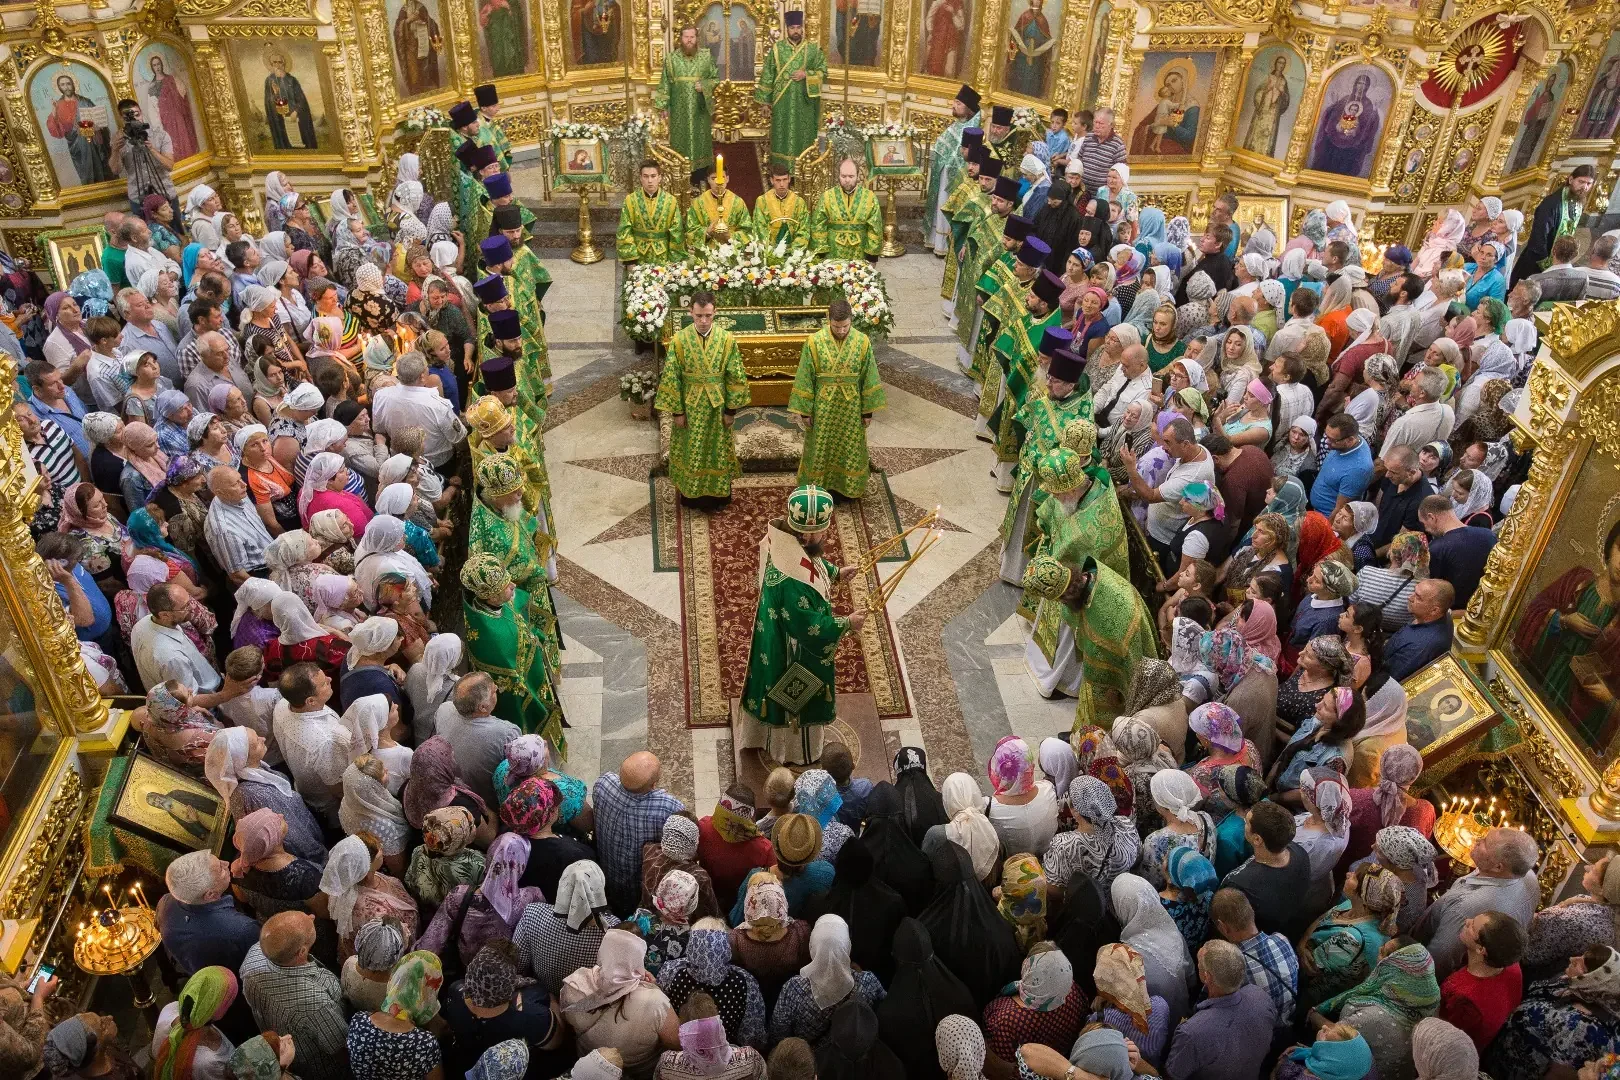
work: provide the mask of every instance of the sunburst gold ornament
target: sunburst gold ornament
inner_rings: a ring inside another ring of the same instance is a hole
[[[1488,79],[1507,49],[1507,39],[1501,29],[1493,23],[1482,23],[1471,27],[1447,46],[1433,72],[1433,76],[1438,85],[1449,93],[1462,95],[1481,85]]]

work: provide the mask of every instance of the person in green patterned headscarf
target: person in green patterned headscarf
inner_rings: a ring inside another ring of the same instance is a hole
[[[413,850],[403,881],[420,904],[435,907],[458,885],[477,885],[484,877],[485,859],[480,849],[470,846],[477,824],[468,808],[452,805],[428,812],[424,820],[424,841]]]
[[[803,485],[788,497],[785,518],[772,519],[760,547],[760,597],[755,617],[746,681],[742,693],[742,749],[762,748],[774,761],[807,765],[819,759],[826,725],[836,719],[834,655],[844,634],[861,630],[867,616],[862,612],[840,617],[833,613],[830,594],[835,581],[855,568],[835,566],[822,555],[822,544],[832,525],[834,509],[832,492],[813,485]]]
[[[187,980],[178,997],[178,1012],[153,1062],[153,1080],[191,1080],[198,1051],[204,1048],[220,1050],[222,1037],[212,1026],[224,1016],[239,991],[237,975],[226,967],[214,965],[200,969]]]
[[[440,1012],[439,991],[443,983],[442,965],[438,955],[424,950],[416,950],[405,955],[395,966],[390,976],[380,1012],[395,1019],[407,1021],[414,1026],[426,1026]]]
[[[1039,556],[1030,562],[1023,581],[1026,589],[1062,604],[1062,616],[1074,629],[1083,667],[1084,691],[1077,698],[1075,730],[1096,724],[1106,730],[1119,713],[1132,674],[1143,657],[1158,657],[1152,614],[1129,580],[1088,556],[1077,571],[1049,556]]]
[[[281,1080],[288,1075],[296,1050],[294,1039],[288,1035],[272,1033],[254,1036],[235,1048],[230,1058],[231,1071],[236,1080]]]
[[[543,734],[561,755],[566,753],[562,714],[555,691],[556,667],[549,658],[553,645],[548,636],[555,633],[554,617],[546,633],[532,623],[532,614],[537,606],[531,596],[518,589],[500,559],[486,552],[471,552],[461,570],[466,649],[472,668],[491,675],[499,694],[493,714],[514,724],[527,733]],[[541,589],[547,588],[542,577]]]

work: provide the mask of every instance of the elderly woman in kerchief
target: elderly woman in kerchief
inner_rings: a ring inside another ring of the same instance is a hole
[[[696,914],[699,892],[697,879],[685,870],[675,869],[664,875],[653,895],[651,906],[638,908],[625,925],[633,924],[638,933],[649,943],[645,962],[648,972],[656,976],[664,963],[685,957]]]
[[[1186,773],[1178,770],[1164,770],[1154,774],[1149,784],[1151,796],[1163,822],[1162,827],[1149,834],[1142,844],[1136,871],[1150,883],[1155,891],[1165,886],[1164,869],[1168,848],[1180,845],[1190,846],[1206,857],[1213,859],[1216,849],[1216,825],[1211,815],[1198,808],[1204,795],[1197,782]]]
[[[145,505],[153,490],[165,480],[170,457],[160,448],[156,432],[147,424],[138,420],[125,423],[122,433],[123,465],[119,480],[119,490],[126,508],[135,510]]]
[[[1385,748],[1379,757],[1374,786],[1353,788],[1349,838],[1346,850],[1340,861],[1341,871],[1370,853],[1377,833],[1386,827],[1400,825],[1415,829],[1422,836],[1430,835],[1436,818],[1434,804],[1412,794],[1410,789],[1424,769],[1421,752],[1402,741]]]
[[[222,726],[209,709],[195,707],[189,704],[193,692],[179,681],[171,680],[150,689],[146,696],[146,719],[138,725],[145,738],[148,751],[164,763],[193,775],[201,775],[210,742]],[[169,809],[177,818],[195,818],[195,808],[181,801]],[[203,827],[198,821],[192,831]]]
[[[697,858],[700,832],[696,819],[686,810],[665,819],[660,841],[643,843],[640,906],[650,908],[658,885],[665,874],[677,869],[686,871],[697,880],[699,887],[699,901],[696,912],[699,917],[722,915],[708,871],[701,866]]]
[[[384,294],[384,276],[382,270],[373,263],[361,261],[354,270],[354,285],[344,309],[355,317],[361,330],[368,334],[381,334],[392,330],[399,313],[398,306]]]
[[[443,968],[437,955],[421,950],[405,954],[392,971],[380,1010],[372,1012],[358,1012],[351,1018],[347,1039],[351,1073],[359,1080],[422,1080],[440,1073],[442,1054],[437,1038],[425,1028],[440,1012],[439,993],[443,983]]]
[[[1396,936],[1398,915],[1403,899],[1403,884],[1392,871],[1372,863],[1347,875],[1344,885],[1344,899],[1318,917],[1304,936],[1300,957],[1302,984],[1301,1001],[1309,1008],[1362,982],[1371,973],[1386,942]]]
[[[954,844],[968,854],[975,874],[980,882],[987,882],[996,871],[1002,855],[999,835],[985,813],[989,803],[971,777],[963,773],[954,773],[947,777],[942,787],[943,804],[951,820],[937,831],[931,830],[921,847],[925,854],[932,856],[936,848],[947,842]]]
[[[383,853],[375,838],[367,834],[346,837],[333,847],[322,874],[321,891],[327,895],[329,911],[336,925],[340,940],[340,954],[345,958],[352,953],[355,932],[372,919],[390,915],[398,918],[413,941],[417,932],[418,916],[416,902],[397,879],[381,872]]]
[[[828,1033],[834,1009],[842,1002],[852,997],[873,1008],[885,997],[884,989],[874,973],[853,968],[850,958],[851,947],[849,929],[844,919],[836,915],[823,915],[816,923],[809,937],[810,962],[784,984],[771,1015],[769,1036],[774,1043],[788,1037],[799,1037],[815,1045]]]
[[[764,992],[774,1000],[781,985],[809,961],[808,943],[811,927],[805,919],[793,917],[789,911],[787,896],[775,875],[770,870],[756,870],[750,874],[739,895],[742,919],[730,933],[732,953],[736,961],[755,974]]]
[[[1067,794],[1076,829],[1055,835],[1044,857],[1043,866],[1048,881],[1062,890],[1076,872],[1084,873],[1106,891],[1113,878],[1135,866],[1141,844],[1133,818],[1119,814],[1114,793],[1107,784],[1094,776],[1082,775],[1072,781]]]
[[[487,851],[484,877],[476,887],[469,884],[458,885],[447,895],[418,943],[419,947],[435,953],[442,953],[453,946],[458,948],[463,966],[470,964],[484,944],[493,941],[510,942],[527,904],[544,901],[545,897],[539,887],[521,885],[530,852],[530,841],[520,833],[506,832],[497,837]],[[450,940],[453,929],[460,926],[456,942]]]
[[[293,1075],[289,1070],[293,1063],[297,1048],[292,1035],[282,1035],[272,1031],[254,1036],[235,1048],[230,1058],[231,1071],[236,1080],[293,1080]],[[381,997],[375,1002],[362,1007],[380,1007]],[[386,971],[384,977],[383,987],[386,981]]]
[[[993,794],[986,812],[1004,851],[1044,854],[1057,828],[1058,808],[1057,794],[1050,783],[1035,777],[1036,756],[1024,739],[1009,735],[1000,740],[992,753],[987,768]]]
[[[195,1080],[226,1075],[226,1065],[235,1047],[215,1025],[223,1017],[238,993],[238,976],[228,968],[216,965],[202,968],[187,980],[177,999],[164,1006],[155,1023],[151,1044],[154,1080]]]
[[[1187,280],[1187,291],[1188,301],[1177,307],[1176,332],[1178,338],[1186,338],[1193,330],[1210,325],[1210,302],[1214,300],[1217,291],[1213,281],[1204,271],[1195,271]]]
[[[24,993],[28,980],[20,976],[13,982],[0,986],[0,1066],[13,1076],[28,1076],[40,1068],[42,1052],[50,1027],[44,1005],[60,981],[53,976],[42,977],[31,996]]]
[[[1121,942],[1140,956],[1148,994],[1165,1000],[1171,1018],[1185,1015],[1188,1010],[1187,988],[1194,971],[1193,960],[1179,929],[1161,902],[1156,889],[1141,876],[1126,874],[1115,879],[1110,892],[1112,909],[1121,926]],[[1156,1055],[1162,1062],[1162,1049],[1168,1042],[1153,1046],[1158,1041],[1151,1031],[1140,1048],[1150,1062]]]
[[[1011,1062],[1021,1044],[1039,1043],[1067,1053],[1079,1034],[1089,1003],[1076,980],[1070,961],[1051,941],[1035,942],[1023,961],[1020,979],[1013,986],[1012,992],[995,998],[983,1010],[987,1048],[1002,1062]]]
[[[430,607],[432,600],[432,582],[426,570],[416,558],[407,551],[403,523],[400,519],[390,515],[378,514],[371,519],[355,552],[355,568],[353,576],[363,591],[369,605],[377,602],[377,585],[379,577],[390,571],[401,573],[413,580],[421,591],[423,607]]]
[[[1133,789],[1133,811],[1138,831],[1144,835],[1159,827],[1162,823],[1152,798],[1150,787],[1152,776],[1163,769],[1176,769],[1178,755],[1171,752],[1157,730],[1138,715],[1117,718],[1108,734],[1118,752],[1118,764]],[[1176,693],[1180,694],[1178,679]]]
[[[461,805],[450,805],[429,812],[424,819],[423,842],[413,849],[404,880],[408,890],[423,907],[437,907],[452,890],[459,886],[476,884],[483,879],[486,862],[484,853],[472,845],[477,823],[471,811]]]
[[[118,1024],[113,1017],[82,1011],[58,1023],[46,1035],[42,1055],[46,1073],[53,1080],[141,1080],[147,1073],[132,1060],[120,1043]]]
[[[267,807],[249,813],[236,821],[234,841],[239,856],[231,863],[234,889],[261,920],[283,911],[308,909],[321,914],[326,908],[326,899],[319,889],[322,866],[287,851],[286,846],[288,828],[286,820],[274,810]]]
[[[1306,852],[1310,859],[1311,883],[1305,902],[1309,910],[1319,910],[1329,903],[1334,891],[1333,872],[1347,845],[1349,833],[1349,818],[1353,803],[1350,789],[1341,773],[1332,768],[1312,767],[1301,773],[1299,789],[1305,811],[1295,815],[1296,832],[1295,840]]]
[[[381,1008],[392,969],[405,953],[409,944],[407,934],[397,918],[385,917],[366,922],[355,934],[355,952],[342,965],[340,979],[344,994],[351,1006],[359,1010],[376,1010]]]
[[[1529,944],[1522,962],[1528,981],[1553,973],[1571,957],[1594,946],[1611,944],[1620,925],[1620,859],[1610,854],[1586,865],[1581,876],[1582,894],[1566,898],[1555,905],[1536,912],[1529,927]]]
[[[1242,719],[1234,709],[1220,702],[1208,702],[1193,709],[1189,716],[1189,726],[1205,756],[1187,768],[1186,772],[1207,796],[1217,789],[1215,776],[1219,769],[1228,765],[1243,765],[1257,769],[1261,767],[1261,757],[1255,744],[1244,736]]]
[[[609,929],[603,937],[595,965],[580,968],[567,976],[560,992],[563,1016],[575,1033],[578,1050],[586,1052],[611,1047],[622,1055],[625,1070],[636,1078],[650,1077],[660,1050],[679,1047],[679,1021],[669,999],[648,976],[643,963],[647,944],[629,931]]]

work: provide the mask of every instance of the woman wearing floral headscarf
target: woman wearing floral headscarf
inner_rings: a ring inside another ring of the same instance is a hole
[[[1196,782],[1201,793],[1209,797],[1218,790],[1216,775],[1218,770],[1228,765],[1243,765],[1257,769],[1261,767],[1260,754],[1254,743],[1245,737],[1241,718],[1235,710],[1221,702],[1210,702],[1194,708],[1189,717],[1189,727],[1206,756],[1186,768],[1187,774]]]
[[[440,1072],[442,1056],[438,1041],[425,1027],[439,1014],[439,992],[443,983],[443,970],[437,955],[421,950],[406,954],[393,969],[380,1011],[356,1013],[351,1019],[347,1039],[350,1069],[357,1080],[423,1080]]]
[[[1047,937],[1048,883],[1039,860],[1027,853],[1008,858],[1003,866],[1001,884],[994,892],[1000,915],[1012,926],[1020,948],[1026,951],[1033,945]]]
[[[1343,892],[1347,898],[1317,917],[1305,935],[1300,958],[1302,982],[1301,1001],[1311,1007],[1361,983],[1373,971],[1385,943],[1397,933],[1397,918],[1403,895],[1403,885],[1394,873],[1374,863],[1346,876]]]
[[[1168,1047],[1173,1020],[1170,1005],[1163,996],[1151,993],[1147,984],[1143,954],[1132,946],[1118,942],[1101,946],[1096,952],[1094,974],[1097,992],[1087,1024],[1101,1024],[1136,1044],[1144,1060],[1151,1062],[1156,1056],[1161,1062]]]
[[[1603,943],[1571,958],[1562,976],[1528,987],[1525,996],[1485,1054],[1483,1065],[1495,1076],[1540,1076],[1565,1074],[1611,1051],[1620,1037],[1620,952]],[[1552,1066],[1563,1066],[1562,1070],[1549,1071]]]
[[[1004,851],[1044,854],[1057,828],[1058,804],[1056,793],[1049,781],[1035,779],[1036,757],[1026,741],[1015,736],[1001,738],[992,752],[988,766],[988,774],[993,793],[986,814],[997,835]]]
[[[1190,955],[1194,955],[1210,935],[1210,903],[1219,881],[1212,861],[1187,846],[1173,846],[1167,850],[1165,865],[1166,886],[1159,892],[1161,902],[1180,932]]]
[[[703,917],[722,915],[709,872],[698,861],[700,829],[691,812],[684,811],[670,815],[664,822],[659,840],[643,843],[640,906],[650,908],[657,888],[663,877],[672,870],[681,869],[692,875],[699,885],[699,899],[695,915]],[[825,772],[821,770],[808,770],[805,776],[812,772]],[[827,858],[824,843],[822,857]],[[836,785],[831,788],[836,799]]]
[[[164,763],[193,775],[200,775],[210,742],[222,726],[211,710],[190,706],[192,691],[176,680],[150,688],[146,697],[146,720],[139,727],[145,737],[147,749]],[[177,817],[186,816],[190,805],[182,802],[171,810]],[[195,828],[208,831],[198,822]]]
[[[294,1060],[296,1047],[293,1036],[267,1032],[250,1038],[233,1050],[229,1061],[231,1072],[236,1080],[292,1080],[292,1073],[288,1071]]]
[[[1380,756],[1376,776],[1377,786],[1351,789],[1350,831],[1346,850],[1340,861],[1341,870],[1369,854],[1379,830],[1396,825],[1409,827],[1422,836],[1429,836],[1437,816],[1434,804],[1411,794],[1410,788],[1424,769],[1422,755],[1417,749],[1403,742],[1387,747]]]
[[[652,907],[639,908],[627,922],[635,924],[637,931],[649,945],[644,965],[656,977],[664,963],[686,955],[699,895],[698,881],[685,870],[674,869],[663,876],[652,898]]]
[[[1116,798],[1107,784],[1094,776],[1082,775],[1071,782],[1068,795],[1076,826],[1074,830],[1056,835],[1046,853],[1043,864],[1047,881],[1064,889],[1076,873],[1084,873],[1105,889],[1118,874],[1128,871],[1136,862],[1141,844],[1132,817],[1118,815]]]
[[[485,853],[470,845],[474,837],[475,823],[472,813],[463,806],[453,805],[430,811],[424,819],[423,842],[414,849],[404,879],[409,892],[423,907],[437,907],[452,890],[461,885],[472,885],[482,880],[485,870]]]
[[[177,999],[164,1007],[154,1025],[151,1045],[154,1080],[220,1080],[231,1075],[227,1066],[235,1047],[215,1025],[222,1019],[239,992],[237,975],[226,967],[210,966],[198,971],[187,980]]]
[[[1139,831],[1144,835],[1159,827],[1161,821],[1151,796],[1150,786],[1152,775],[1164,769],[1176,769],[1179,755],[1172,753],[1158,730],[1142,719],[1142,713],[1116,719],[1109,734],[1117,752],[1119,766],[1132,787],[1133,814]],[[1185,729],[1184,725],[1178,745],[1185,745]],[[1173,692],[1179,693],[1179,680]]]
[[[789,914],[787,898],[781,884],[769,870],[757,870],[751,874],[741,894],[743,919],[730,933],[732,952],[737,962],[756,975],[764,992],[773,1000],[782,984],[809,961],[808,942],[811,928],[807,920],[794,918]]]
[[[1320,910],[1326,907],[1334,894],[1333,872],[1348,842],[1349,818],[1352,805],[1350,791],[1342,773],[1333,768],[1311,767],[1301,774],[1299,788],[1305,812],[1295,815],[1296,830],[1295,841],[1306,851],[1310,861],[1311,883],[1304,902],[1309,910]]]
[[[1002,1062],[1011,1062],[1020,1045],[1039,1043],[1067,1054],[1079,1033],[1088,1004],[1075,978],[1069,959],[1049,941],[1035,942],[1022,964],[1021,977],[1013,986],[1012,992],[994,999],[983,1010],[987,1050]]]
[[[491,941],[510,941],[527,905],[546,899],[540,889],[519,884],[529,857],[530,841],[516,833],[501,833],[488,849],[483,880],[478,886],[458,885],[448,894],[418,942],[420,948],[439,954],[451,947],[449,937],[453,927],[459,925],[459,935],[454,945],[458,950],[463,967],[470,964],[482,946]]]
[[[1439,986],[1435,978],[1433,958],[1422,945],[1413,944],[1385,951],[1365,981],[1319,1004],[1315,1011],[1330,1019],[1335,1019],[1358,1030],[1370,1046],[1381,1078],[1407,1076],[1406,1069],[1411,1060],[1411,1034],[1418,1021],[1437,1012],[1440,1000]],[[1540,1075],[1536,1072],[1509,1070],[1502,1075],[1523,1076]]]

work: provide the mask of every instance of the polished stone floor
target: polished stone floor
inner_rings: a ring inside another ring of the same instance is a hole
[[[570,724],[567,770],[590,780],[644,745],[662,757],[665,785],[705,813],[733,774],[729,731],[686,728],[683,709],[679,574],[654,570],[649,470],[657,459],[657,427],[631,420],[617,390],[621,373],[649,363],[616,328],[613,312],[618,266],[612,259],[582,268],[560,255],[544,259],[555,281],[545,300],[552,363],[557,379],[545,440],[560,538],[559,608],[566,646],[562,693]],[[990,481],[993,452],[972,433],[978,390],[956,369],[956,341],[944,323],[937,298],[942,263],[926,253],[882,262],[897,316],[895,330],[877,351],[889,401],[868,430],[873,459],[887,471],[894,496],[919,508],[938,505],[953,529],[907,574],[890,606],[914,715],[883,722],[902,742],[926,747],[936,780],[959,768],[980,777],[996,740],[1012,732],[1033,740],[1070,728],[1074,702],[1041,700],[1024,668],[1022,623],[1013,612],[1018,593],[998,581],[998,529],[1007,503]]]

